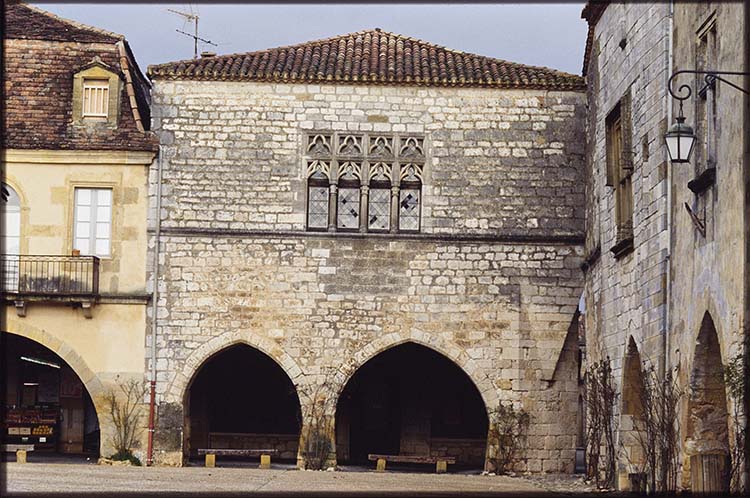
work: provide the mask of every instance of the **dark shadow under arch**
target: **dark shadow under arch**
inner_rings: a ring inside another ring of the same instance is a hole
[[[66,361],[47,347],[31,339],[16,334],[2,332],[1,337],[4,387],[3,398],[4,429],[1,439],[3,444],[32,444],[35,448],[30,458],[50,453],[87,455],[98,458],[100,449],[100,430],[98,416],[90,394],[78,375]]]
[[[690,457],[691,487],[693,492],[722,492],[728,490],[729,452],[727,403],[721,349],[716,329],[711,315],[707,312],[704,316],[696,343],[692,366],[688,396],[688,412],[686,449]]]
[[[260,449],[278,449],[278,460],[296,462],[301,422],[300,403],[296,389],[291,380],[279,364],[266,354],[246,344],[235,344],[216,353],[206,360],[194,374],[186,389],[184,401],[184,454],[191,459],[197,457],[197,450],[201,448]]]
[[[621,477],[621,481],[628,482],[628,475],[643,472],[645,463],[644,445],[647,437],[644,428],[644,410],[643,406],[644,396],[644,387],[643,366],[638,348],[632,336],[629,339],[623,363],[622,398],[620,424],[621,451],[620,462],[627,475]]]
[[[410,342],[393,347],[375,356],[362,365],[347,382],[338,400],[336,414],[336,449],[338,462],[345,464],[368,464],[367,455],[373,453],[412,455],[455,456],[459,466],[482,468],[484,464],[488,424],[487,410],[480,393],[468,375],[452,361],[433,349]]]

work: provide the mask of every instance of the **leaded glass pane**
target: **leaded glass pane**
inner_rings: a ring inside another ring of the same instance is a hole
[[[420,189],[402,188],[400,192],[399,213],[399,229],[401,230],[414,231],[419,230],[420,222],[419,218],[420,212],[419,206],[420,198]]]
[[[329,193],[329,190],[327,186],[310,186],[308,198],[308,228],[322,228],[324,229],[328,227]]]
[[[359,188],[340,188],[338,198],[338,228],[347,229],[359,229],[360,193]]]
[[[369,219],[368,224],[369,229],[376,230],[388,230],[390,227],[390,189],[378,189],[372,188],[370,192],[368,212]]]

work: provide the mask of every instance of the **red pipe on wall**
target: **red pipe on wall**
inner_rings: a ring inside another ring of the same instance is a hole
[[[155,429],[155,403],[156,381],[152,379],[150,382],[150,395],[149,408],[148,431],[147,456],[147,466],[153,465],[153,440]]]

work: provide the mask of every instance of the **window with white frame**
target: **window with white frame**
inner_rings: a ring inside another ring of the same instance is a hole
[[[75,197],[74,249],[78,249],[84,255],[109,256],[111,251],[112,190],[107,188],[75,188]]]
[[[329,132],[315,132],[307,136],[305,156],[307,168],[308,188],[307,230],[394,232],[418,232],[421,227],[421,195],[422,179],[425,160],[424,147],[424,138],[415,136],[385,135],[364,133],[356,134]]]
[[[84,79],[83,84],[83,102],[82,117],[101,117],[106,118],[108,114],[109,88],[109,81],[105,79]]]

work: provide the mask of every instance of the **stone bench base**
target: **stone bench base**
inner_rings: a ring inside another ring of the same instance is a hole
[[[277,454],[277,449],[198,449],[198,455],[205,455],[205,467],[216,467],[216,456],[260,456],[260,463],[259,468],[264,469],[270,469],[271,461],[271,454]]]
[[[383,472],[386,468],[386,462],[389,461],[397,463],[432,463],[436,464],[436,473],[443,473],[447,472],[447,467],[448,463],[455,464],[456,459],[453,457],[438,457],[426,455],[393,455],[369,454],[367,458],[371,461],[377,461],[376,467],[376,471]]]

